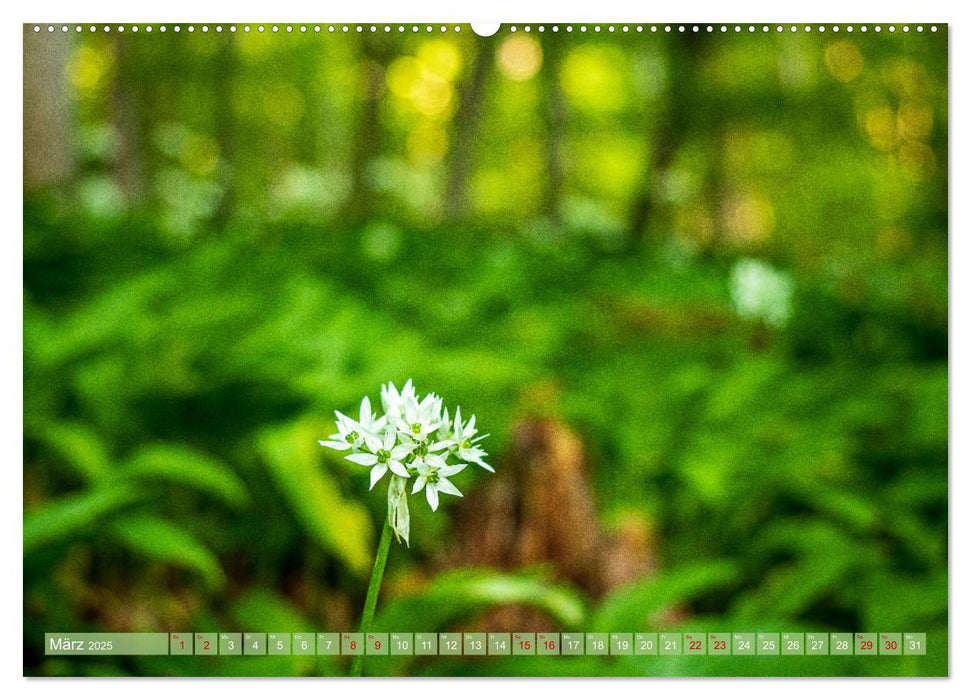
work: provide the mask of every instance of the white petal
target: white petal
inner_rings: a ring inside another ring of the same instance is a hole
[[[396,441],[397,437],[395,431],[386,431],[384,436],[384,440],[383,445],[384,449],[390,451],[394,445]]]
[[[435,485],[429,485],[426,489],[426,498],[432,510],[436,512],[439,503],[438,494]]]
[[[430,453],[424,456],[424,460],[428,465],[439,469],[443,469],[447,467],[445,460],[441,456],[437,454]]]
[[[401,444],[394,447],[391,451],[391,457],[396,460],[400,460],[409,455],[416,445],[413,444]]]
[[[472,461],[485,469],[490,472],[495,473],[495,469],[480,459],[473,459]]]
[[[460,448],[456,451],[460,458],[470,461],[478,461],[481,457],[486,456],[486,453],[480,448],[473,446],[474,447]]]
[[[370,466],[377,463],[377,458],[375,455],[367,453],[355,453],[346,456],[345,459],[364,466]]]
[[[372,417],[370,398],[366,396],[362,400],[360,408],[360,422],[363,424],[369,424]]]
[[[452,476],[460,472],[468,465],[463,463],[461,464],[449,465],[439,470],[439,474],[444,477]]]
[[[400,461],[392,459],[388,463],[389,468],[390,466],[391,471],[405,479],[409,478],[410,476],[406,468]]]
[[[318,443],[322,446],[332,449],[339,450],[345,450],[352,447],[345,442],[341,441],[341,442],[330,440],[319,440]]]
[[[412,494],[415,494],[425,487],[427,480],[424,475],[419,475],[416,479],[415,484],[412,491]]]
[[[362,431],[359,435],[370,451],[377,452],[381,447],[381,443],[378,437],[369,431]]]
[[[399,411],[400,396],[392,381],[385,385],[383,385],[381,391],[381,399],[383,407],[386,413],[391,414],[397,414]]]
[[[440,475],[438,483],[436,484],[437,490],[455,496],[462,497],[463,495],[448,479]]]
[[[370,485],[369,490],[373,488],[378,481],[382,478],[387,471],[387,464],[378,464],[370,471]]]

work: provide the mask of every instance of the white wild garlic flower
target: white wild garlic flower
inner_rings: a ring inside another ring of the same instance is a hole
[[[369,397],[362,398],[358,421],[336,411],[337,432],[328,439],[318,441],[323,447],[350,452],[345,459],[370,468],[370,490],[390,471],[391,475],[388,492],[388,521],[399,540],[409,541],[410,519],[408,504],[408,480],[414,477],[411,493],[415,494],[424,489],[427,502],[433,511],[437,510],[441,493],[462,497],[462,492],[448,479],[460,472],[471,462],[491,472],[493,468],[483,460],[488,455],[478,444],[488,435],[477,435],[474,415],[463,425],[460,409],[456,409],[453,421],[440,396],[431,393],[419,400],[410,378],[399,392],[392,382],[381,387],[381,399],[384,415],[373,414]]]
[[[766,263],[756,259],[742,258],[735,263],[731,272],[730,287],[731,295],[737,314],[744,319],[760,321],[770,326],[781,328],[785,326],[792,313],[794,286],[792,278],[788,273],[777,270]]]

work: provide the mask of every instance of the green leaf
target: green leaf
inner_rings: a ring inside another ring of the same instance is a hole
[[[75,471],[78,476],[87,482],[93,482],[103,478],[108,474],[110,466],[108,449],[98,434],[91,427],[78,423],[68,423],[53,423],[37,432],[37,438],[60,459]]]
[[[210,589],[219,589],[225,585],[225,575],[217,558],[207,547],[192,535],[177,525],[153,515],[145,514],[120,517],[110,524],[109,529],[112,535],[130,549],[148,558],[159,561],[184,567],[200,574]]]
[[[831,517],[838,522],[854,530],[863,532],[871,530],[879,523],[878,508],[872,500],[872,493],[866,493],[858,495],[851,493],[846,490],[824,489],[816,482],[810,483],[799,483],[799,494],[815,508]]]
[[[268,632],[312,632],[319,627],[312,623],[287,599],[267,588],[254,588],[243,595],[234,603],[230,612],[238,630],[256,630]],[[226,657],[222,675],[257,676],[332,675],[339,673],[338,656],[307,656],[295,655],[285,656],[267,655],[243,658],[239,657]]]
[[[142,448],[132,456],[118,474],[118,478],[145,481],[160,480],[186,486],[217,498],[235,508],[242,508],[250,502],[249,493],[245,485],[228,464],[198,451],[181,445],[157,444]]]
[[[854,558],[851,551],[834,551],[826,556],[800,559],[793,565],[780,566],[762,573],[760,585],[756,590],[737,595],[733,611],[738,617],[757,619],[761,616],[782,619],[795,619],[828,594],[839,589],[841,582],[853,578],[852,572],[859,567],[859,560]]]
[[[930,570],[923,574],[905,574],[871,569],[870,575],[858,587],[857,603],[861,624],[871,628],[894,625],[897,629],[931,629],[937,625],[946,622],[948,614],[948,577],[947,570]]]
[[[733,561],[713,560],[697,564],[689,565],[663,573],[654,578],[616,590],[606,598],[594,615],[590,627],[591,631],[612,631],[622,629],[637,629],[643,626],[647,617],[671,605],[690,600],[694,597],[737,581],[740,576],[740,568]]]
[[[306,421],[291,426],[266,430],[258,438],[258,448],[272,477],[292,508],[295,515],[309,534],[326,550],[339,557],[359,576],[367,576],[373,556],[370,545],[372,529],[367,510],[361,505],[343,498],[337,485],[328,473],[319,468],[320,448],[317,441],[322,433],[321,427]]]
[[[513,574],[484,569],[466,569],[446,573],[434,579],[426,590],[415,596],[396,599],[380,605],[375,629],[415,629],[431,631],[441,629],[450,623],[470,616],[496,605],[513,604],[527,605],[546,612],[566,628],[579,628],[586,617],[586,606],[580,594],[566,586],[553,584],[534,574]]]
[[[73,538],[95,525],[101,525],[105,516],[121,509],[140,499],[143,494],[129,485],[117,485],[70,495],[49,503],[33,511],[26,513],[24,518],[23,541],[24,555],[42,546]]]
[[[232,607],[232,616],[240,629],[273,632],[285,631],[300,632],[308,631],[313,627],[289,602],[270,589],[262,588],[255,588],[244,594]]]

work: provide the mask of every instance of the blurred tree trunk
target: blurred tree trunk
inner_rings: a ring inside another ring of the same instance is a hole
[[[317,166],[321,165],[321,126],[326,116],[322,94],[324,88],[320,85],[320,70],[315,53],[306,51],[305,45],[293,56],[299,63],[300,68],[297,73],[296,84],[303,97],[304,108],[298,125],[295,160],[310,165]]]
[[[642,513],[630,512],[608,529],[603,525],[597,506],[590,466],[582,441],[569,427],[555,420],[525,420],[514,427],[506,459],[492,475],[458,504],[452,534],[455,544],[440,564],[446,568],[483,567],[511,571],[541,567],[551,569],[555,578],[574,584],[597,600],[620,588],[655,576],[660,568],[657,535],[654,525]],[[487,631],[531,630],[552,632],[559,626],[548,614],[526,604],[494,605],[470,623],[472,628]],[[683,605],[671,604],[645,615],[644,626],[682,624],[688,612]]]
[[[678,151],[685,142],[694,125],[693,92],[698,86],[698,67],[701,44],[699,36],[691,33],[673,35],[670,39],[669,50],[670,80],[663,113],[658,123],[648,123],[645,138],[648,150],[645,160],[646,168],[641,181],[641,188],[635,197],[631,212],[629,246],[631,250],[643,250],[648,232],[657,219],[668,216],[669,210],[664,199],[664,181]]]
[[[67,82],[66,68],[69,57],[71,40],[65,35],[34,34],[32,26],[24,25],[23,88],[24,192],[33,191],[68,181],[74,173],[75,165],[70,141],[71,125],[70,91]]]
[[[223,191],[213,222],[216,229],[223,229],[228,223],[235,208],[236,200],[235,134],[236,130],[235,108],[233,90],[236,80],[237,64],[233,34],[224,33],[219,39],[219,46],[215,59],[213,74],[215,92],[217,96],[217,105],[215,117],[215,135],[223,170]]]
[[[143,144],[143,132],[137,94],[138,76],[132,73],[137,64],[131,57],[132,38],[118,33],[110,33],[109,38],[111,50],[114,55],[114,63],[117,68],[111,90],[111,100],[112,122],[119,139],[119,149],[115,162],[115,176],[125,195],[129,205],[137,203],[142,197],[144,191],[142,154]]]
[[[558,576],[574,583],[595,597],[654,572],[658,566],[651,525],[639,516],[631,516],[614,531],[607,531],[601,523],[593,490],[590,468],[583,445],[577,435],[565,425],[551,420],[528,420],[517,425],[514,429],[507,463],[458,505],[454,534],[457,542],[448,562],[455,566],[485,566],[503,569],[515,569],[545,563],[550,564]]]
[[[368,175],[369,166],[381,151],[382,139],[380,120],[380,108],[384,87],[384,79],[392,45],[382,36],[367,34],[361,37],[361,50],[359,66],[360,109],[354,122],[357,127],[351,152],[351,193],[345,206],[343,214],[350,225],[360,224],[374,208],[373,194]]]
[[[546,170],[547,182],[542,210],[550,222],[557,224],[561,221],[560,209],[565,171],[564,145],[566,141],[566,106],[559,80],[559,76],[562,57],[563,38],[550,34],[543,43],[543,67],[539,75],[541,89],[544,97],[546,130]]]
[[[467,214],[469,181],[472,171],[475,144],[486,94],[486,89],[493,64],[493,42],[488,38],[476,37],[476,48],[470,77],[462,85],[452,134],[445,199],[445,217],[450,220],[462,219]]]

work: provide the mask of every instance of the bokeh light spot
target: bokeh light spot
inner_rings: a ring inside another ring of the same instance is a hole
[[[854,41],[847,39],[832,42],[825,50],[824,57],[828,69],[834,78],[842,82],[849,82],[859,76],[863,68],[864,63],[861,51]]]
[[[496,56],[496,62],[503,75],[512,80],[519,82],[532,79],[538,72],[542,63],[542,50],[538,41],[530,36],[522,35],[516,35],[505,40],[498,50]]]

